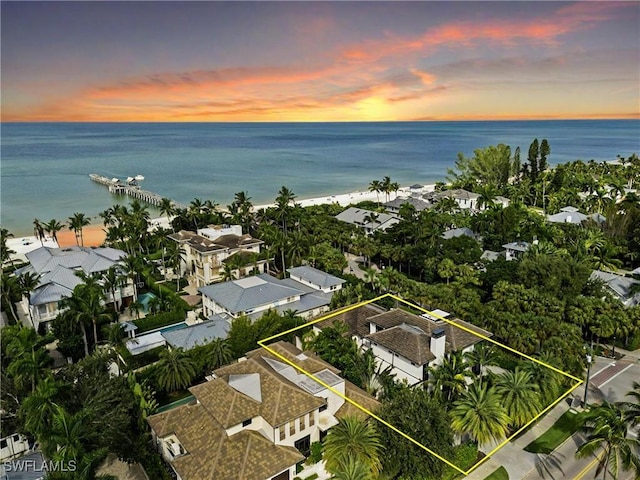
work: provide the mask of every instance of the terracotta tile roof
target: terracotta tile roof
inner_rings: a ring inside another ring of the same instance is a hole
[[[259,480],[268,479],[305,458],[295,448],[275,445],[258,432],[246,430],[229,437],[221,425],[213,418],[202,404],[194,404],[180,407],[149,417],[148,423],[160,438],[174,433],[188,454],[174,458],[171,463],[183,480]]]

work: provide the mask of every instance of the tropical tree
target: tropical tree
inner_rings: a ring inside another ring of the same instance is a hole
[[[1,227],[0,232],[0,266],[6,262],[11,260],[11,255],[16,253],[15,251],[7,247],[7,241],[9,237],[13,237],[13,234],[6,229]]]
[[[636,400],[633,402],[622,402],[625,409],[625,419],[629,425],[633,428],[637,427],[640,423],[640,382],[633,382],[633,389],[626,394]]]
[[[39,382],[33,393],[24,400],[20,407],[20,414],[23,419],[26,431],[35,437],[42,435],[51,428],[52,419],[56,411],[56,406],[54,401],[65,384],[56,381],[52,376],[48,376]]]
[[[542,407],[538,385],[532,382],[530,373],[517,367],[514,372],[507,371],[497,377],[496,382],[496,392],[502,396],[502,402],[507,414],[511,420],[511,424],[517,429],[524,425],[532,419],[541,411]]]
[[[158,364],[157,377],[158,385],[166,391],[171,392],[188,387],[196,376],[196,365],[192,358],[185,352],[181,349],[169,349],[161,352]]]
[[[34,235],[41,243],[42,246],[43,244],[43,240],[45,237],[45,229],[41,221],[36,218],[33,222],[34,228]]]
[[[84,246],[83,239],[83,228],[90,224],[90,219],[86,217],[84,213],[75,212],[72,217],[68,218],[68,229],[74,231],[75,236],[77,245]]]
[[[31,299],[31,295],[38,285],[42,275],[31,272],[25,272],[20,276],[18,280],[20,291],[23,296],[27,297],[29,306]],[[30,320],[31,320],[33,324],[33,319],[31,313],[31,309],[27,308]]]
[[[55,219],[51,219],[48,223],[44,224],[43,227],[46,231],[53,239],[57,244],[57,233],[64,228],[64,225],[60,222]]]
[[[51,363],[51,359],[48,355],[45,349],[33,346],[30,351],[24,352],[16,358],[12,360],[7,369],[7,373],[12,377],[18,386],[23,388],[30,383],[32,393],[34,392],[39,381],[46,376],[49,371],[49,367]]]
[[[460,350],[445,355],[440,364],[429,368],[430,383],[433,387],[437,394],[441,394],[446,404],[450,404],[458,398],[467,388],[467,381],[474,378],[474,374],[471,370],[471,365]]]
[[[382,184],[383,183],[378,180],[373,180],[369,185],[368,190],[372,192],[375,192],[377,196],[377,202],[379,206],[380,204],[379,193],[383,191],[382,188]]]
[[[469,388],[454,405],[450,412],[452,429],[462,435],[468,435],[480,445],[493,440],[499,440],[506,436],[510,419],[502,403],[502,396],[496,392],[495,387],[489,387],[486,382],[472,383]]]
[[[485,375],[487,366],[496,364],[497,358],[496,352],[492,345],[485,343],[479,343],[474,346],[473,350],[464,354],[466,361],[473,367],[477,367],[477,372],[480,379]]]
[[[625,411],[620,404],[613,404],[605,401],[599,405],[592,405],[589,410],[583,413],[584,426],[580,429],[587,435],[585,442],[579,446],[576,452],[576,458],[582,458],[589,457],[603,450],[599,457],[598,466],[596,472],[596,477],[603,471],[603,480],[611,473],[611,478],[616,479],[620,470],[626,470],[634,469],[637,475],[640,475],[640,458],[637,453],[640,449],[640,441],[636,438],[632,438],[628,433],[628,426],[625,416]]]
[[[233,359],[233,353],[230,344],[226,339],[216,338],[209,344],[206,352],[207,360],[208,368],[215,369],[227,364]]]
[[[345,417],[339,421],[338,425],[332,428],[324,441],[323,456],[326,462],[326,469],[331,473],[336,473],[343,470],[351,458],[365,465],[370,474],[378,475],[382,469],[380,457],[383,449],[379,435],[370,422],[364,421],[356,417]]]
[[[373,475],[367,465],[363,463],[355,457],[348,457],[345,462],[338,466],[338,470],[333,473],[331,480],[374,480],[379,477]]]
[[[71,296],[63,299],[60,305],[66,310],[63,314],[73,321],[81,329],[82,333],[85,350],[85,356],[89,356],[89,347],[86,330],[86,326],[90,321],[93,325],[94,337],[94,342],[98,341],[97,330],[97,321],[110,319],[110,317],[105,311],[103,303],[104,295],[100,289],[90,284],[79,284],[74,289]]]
[[[168,198],[162,198],[159,205],[160,215],[164,214],[167,218],[167,222],[171,225],[172,231],[176,231],[171,223],[171,216],[175,215],[176,209],[172,200]]]

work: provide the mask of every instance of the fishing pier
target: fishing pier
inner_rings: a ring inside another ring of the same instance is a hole
[[[110,193],[118,195],[126,195],[145,202],[154,206],[159,207],[164,197],[155,193],[143,189],[139,186],[139,182],[145,179],[140,174],[135,177],[128,177],[125,182],[121,181],[117,178],[110,178],[95,174],[88,175],[92,181],[108,187]],[[185,206],[176,202],[171,199],[172,205],[176,208],[185,208]]]

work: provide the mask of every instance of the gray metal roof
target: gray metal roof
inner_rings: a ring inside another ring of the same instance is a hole
[[[588,219],[588,216],[577,211],[578,210],[573,211],[562,211],[556,214],[547,216],[547,221],[554,223],[566,223],[579,224]]]
[[[399,210],[402,205],[407,204],[413,205],[417,211],[425,210],[431,207],[432,205],[429,201],[419,198],[412,196],[408,197],[398,197],[384,204],[388,208],[398,209]]]
[[[206,286],[199,289],[201,293],[234,314],[270,304],[289,297],[302,295],[304,292],[298,289],[279,284],[277,279],[266,274],[260,274],[255,276]]]
[[[316,294],[306,294],[300,297],[300,300],[276,306],[271,309],[279,313],[282,313],[288,310],[296,311],[298,313],[302,313],[325,306],[330,304],[332,293],[325,294],[320,292]],[[248,315],[252,319],[256,319],[260,317],[266,312],[263,311]]]
[[[310,266],[299,266],[287,270],[291,276],[299,278],[308,282],[314,285],[318,285],[321,288],[328,288],[332,286],[340,285],[346,281]]]
[[[598,270],[594,270],[589,279],[598,279],[604,282],[611,291],[627,306],[632,306],[640,304],[640,292],[632,296],[631,294],[631,290],[633,286],[640,283],[640,281],[631,278],[625,277],[609,272]]]
[[[467,236],[475,239],[476,236],[473,231],[466,227],[452,229],[447,231],[442,234],[442,238],[446,239],[450,239],[461,236]]]
[[[531,245],[527,242],[512,242],[507,244],[501,245],[506,249],[513,250],[515,251],[526,252],[530,246]]]
[[[231,322],[228,316],[224,317],[217,315],[215,319],[192,325],[184,328],[162,332],[162,335],[168,344],[175,348],[181,348],[185,350],[189,350],[197,346],[205,345],[210,343],[217,338],[227,338],[231,326]]]
[[[30,300],[30,305],[42,305],[50,303],[57,302],[66,297],[70,297],[72,294],[72,290],[56,284],[50,283],[33,291]]]
[[[380,213],[354,207],[351,207],[334,217],[341,221],[362,227],[370,228],[375,230],[379,229],[384,230],[399,222],[398,218],[392,215],[385,213]],[[364,218],[371,214],[377,215],[377,220],[375,222],[365,222]]]

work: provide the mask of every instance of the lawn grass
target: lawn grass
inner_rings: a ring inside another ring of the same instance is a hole
[[[550,454],[562,443],[581,427],[582,423],[579,415],[572,411],[567,411],[543,434],[524,448],[525,452]]]
[[[500,467],[497,469],[484,479],[487,480],[509,480],[509,476],[508,473],[504,467]]]

